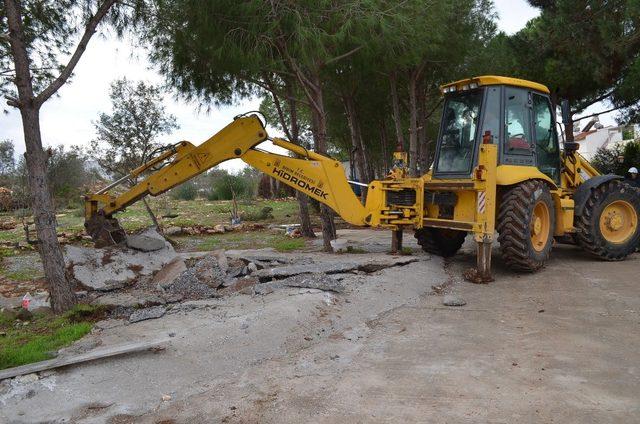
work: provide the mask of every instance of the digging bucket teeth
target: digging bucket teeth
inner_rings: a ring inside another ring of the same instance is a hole
[[[96,215],[85,222],[85,228],[87,232],[91,237],[97,247],[101,247],[119,244],[126,241],[126,233],[115,218],[108,218],[102,215]]]

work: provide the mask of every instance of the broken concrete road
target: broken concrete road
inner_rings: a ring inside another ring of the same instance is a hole
[[[475,263],[472,244],[445,265],[441,259],[419,253],[419,261],[366,274],[340,273],[343,293],[284,287],[266,296],[234,296],[175,304],[162,318],[109,327],[90,336],[105,345],[172,335],[171,344],[161,355],[145,354],[76,366],[13,385],[0,384],[0,422],[176,422],[283,423],[308,422],[428,422],[465,423],[488,422],[627,423],[640,422],[637,364],[640,359],[640,338],[636,334],[640,301],[636,293],[640,254],[618,263],[593,261],[575,247],[557,246],[547,267],[538,273],[516,275],[503,268],[498,254],[494,261],[496,282],[481,286],[462,282],[462,271]],[[443,296],[450,292],[467,301],[466,306],[442,306]],[[314,262],[343,261],[343,256],[316,254]],[[344,255],[363,263],[386,255]]]
[[[171,244],[161,239],[163,244],[162,249],[151,251],[144,251],[117,246],[98,249],[73,246],[65,246],[65,261],[72,277],[81,285],[91,290],[108,291],[124,287],[140,276],[150,276],[161,269],[176,257],[176,253]],[[141,235],[148,239],[161,237],[154,230],[149,230]]]

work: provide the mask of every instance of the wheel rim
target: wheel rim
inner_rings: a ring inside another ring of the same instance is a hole
[[[550,212],[546,203],[539,201],[534,207],[531,223],[531,242],[534,249],[539,252],[543,251],[548,242],[550,231]]]
[[[621,244],[627,241],[635,234],[638,223],[638,217],[634,207],[628,202],[622,200],[618,200],[611,203],[604,208],[600,216],[599,225],[602,236],[610,243],[617,244]]]

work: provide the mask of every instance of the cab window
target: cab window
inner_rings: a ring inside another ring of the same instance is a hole
[[[516,89],[508,86],[505,90],[505,137],[504,150],[505,154],[528,155],[532,155],[532,139],[530,121],[529,96],[528,92],[521,89]]]
[[[483,122],[480,137],[481,135],[484,144],[497,144],[500,136],[500,121],[501,123],[500,112],[501,105],[500,98],[500,87],[495,86],[487,87],[487,91],[485,103],[485,109],[483,115]]]

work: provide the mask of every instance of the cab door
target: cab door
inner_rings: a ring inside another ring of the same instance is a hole
[[[504,90],[504,136],[500,163],[508,165],[535,166],[534,145],[531,122],[532,120],[532,101],[531,92],[526,89],[516,87],[506,86]]]
[[[556,184],[560,184],[560,158],[559,143],[556,130],[555,121],[555,116],[549,97],[533,92],[532,95],[532,112],[533,118],[532,122],[534,135],[536,164],[537,168],[543,173],[551,178]]]

